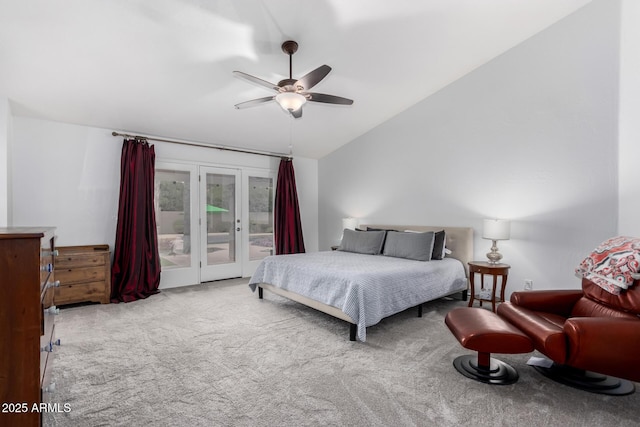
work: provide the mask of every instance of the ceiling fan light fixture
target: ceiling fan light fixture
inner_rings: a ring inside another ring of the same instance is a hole
[[[286,112],[290,112],[295,111],[301,108],[306,102],[306,97],[300,94],[292,92],[283,92],[276,95],[275,99],[278,103]]]

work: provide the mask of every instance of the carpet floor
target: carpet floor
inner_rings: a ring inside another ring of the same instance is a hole
[[[63,342],[56,351],[52,374],[56,387],[52,402],[67,406],[68,411],[49,413],[44,424],[50,426],[495,426],[637,426],[640,418],[640,391],[625,397],[610,397],[592,394],[554,383],[525,364],[531,354],[495,356],[517,368],[521,378],[514,385],[490,386],[463,377],[451,366],[455,356],[473,353],[461,347],[442,320],[450,309],[467,303],[443,299],[424,304],[424,317],[418,318],[416,309],[399,313],[368,329],[366,343],[348,341],[348,325],[344,322],[267,292],[263,301],[248,289],[246,278],[162,291],[148,299],[126,304],[90,305],[63,308],[56,319],[56,334]]]

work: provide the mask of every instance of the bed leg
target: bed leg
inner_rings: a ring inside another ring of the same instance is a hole
[[[259,299],[263,299],[263,289],[262,287],[258,287],[258,295]]]
[[[350,323],[350,341],[356,341],[357,329],[357,325],[355,324]]]
[[[423,307],[421,303],[419,306],[418,304],[418,317],[423,317]]]
[[[465,291],[462,291],[461,295],[462,301],[467,301],[468,297],[468,290],[463,290]]]

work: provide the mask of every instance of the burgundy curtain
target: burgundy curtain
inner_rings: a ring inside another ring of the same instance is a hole
[[[147,141],[125,139],[122,147],[120,193],[117,228],[112,271],[112,287],[111,298],[112,302],[128,302],[145,298],[158,292],[160,277],[160,267],[154,206],[154,180],[155,154],[154,147],[149,145]]]
[[[283,254],[304,253],[305,251],[299,209],[293,164],[290,158],[282,158],[280,163],[276,187],[274,220],[275,243],[276,255]]]

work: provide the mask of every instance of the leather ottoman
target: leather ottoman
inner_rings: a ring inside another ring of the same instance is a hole
[[[463,347],[477,352],[477,357],[473,355],[465,355],[457,357],[453,363],[458,372],[467,377],[487,384],[505,385],[515,383],[519,377],[517,371],[509,365],[495,358],[491,358],[491,353],[514,354],[533,352],[534,348],[531,339],[521,331],[502,319],[494,312],[480,308],[466,307],[459,307],[450,311],[445,318],[445,323]]]

